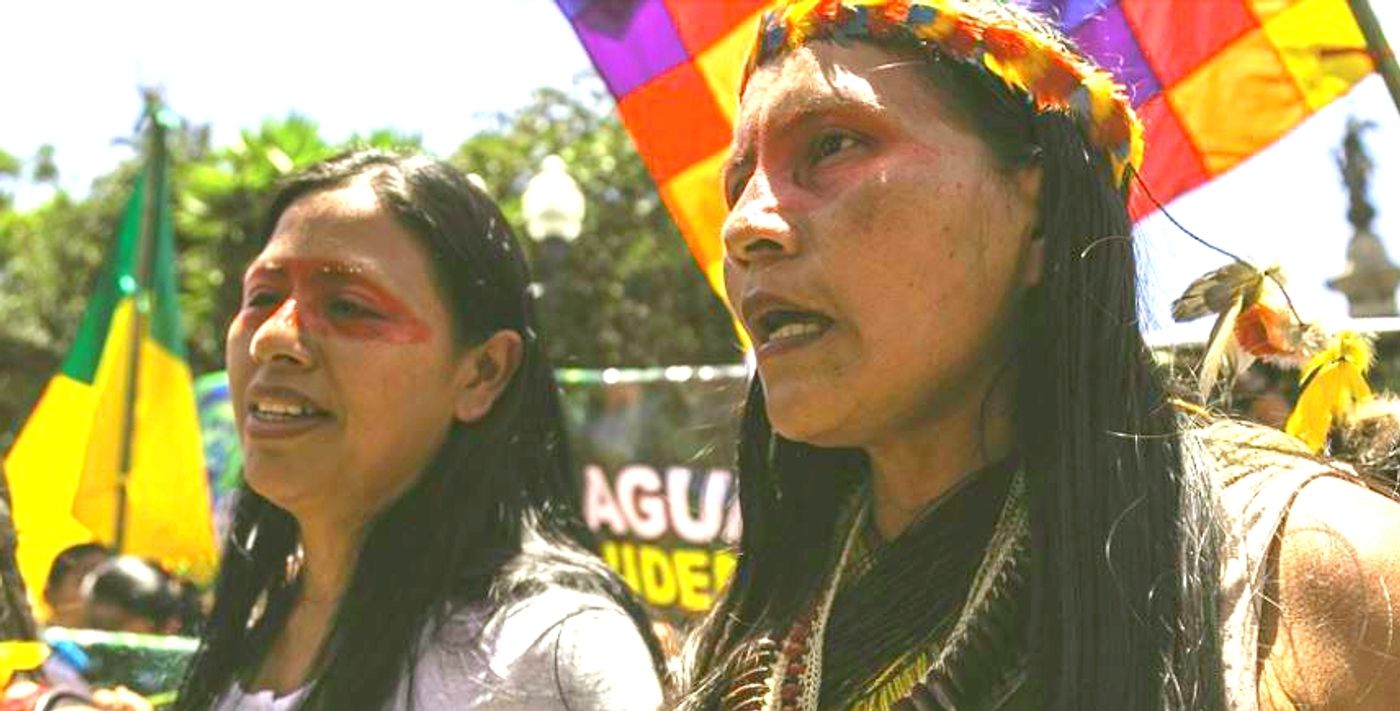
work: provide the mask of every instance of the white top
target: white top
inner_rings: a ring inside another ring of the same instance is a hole
[[[292,711],[305,694],[305,689],[299,689],[285,696],[275,696],[273,691],[266,690],[249,693],[245,691],[240,683],[236,683],[226,692],[212,708],[212,711]]]
[[[632,619],[614,602],[600,595],[553,587],[515,604],[483,629],[487,616],[481,605],[468,606],[451,615],[437,634],[425,633],[412,685],[414,711],[473,709],[500,711],[567,709],[571,711],[652,711],[662,704],[662,692],[647,648]],[[235,683],[214,706],[212,711],[292,711],[304,695],[304,689],[276,698],[271,691],[247,693]],[[389,706],[392,711],[408,710],[409,683],[404,679]]]

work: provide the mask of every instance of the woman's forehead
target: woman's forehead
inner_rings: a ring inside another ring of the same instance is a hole
[[[735,127],[736,147],[748,139],[744,135],[760,129],[781,131],[810,116],[843,109],[911,116],[925,116],[937,107],[937,99],[922,71],[923,60],[867,42],[844,44],[821,41],[800,47],[757,69],[748,82],[741,100],[739,117]]]
[[[358,178],[344,184],[310,192],[295,199],[283,213],[282,218],[304,222],[312,221],[324,224],[347,223],[372,220],[385,213],[378,195],[369,180]]]
[[[430,259],[418,240],[386,210],[367,181],[357,180],[343,186],[311,193],[294,201],[282,215],[267,243],[250,268],[278,264],[286,264],[299,260],[349,265],[382,284],[418,294],[427,290],[421,283],[431,279]]]
[[[849,46],[843,46],[828,42],[817,42],[796,49],[759,68],[750,79],[741,100],[741,107],[747,109],[756,105],[763,107],[777,99],[793,103],[821,100],[823,96],[842,95],[854,100],[873,101],[877,99],[876,84],[879,72],[874,70],[894,59],[892,54],[867,43]]]

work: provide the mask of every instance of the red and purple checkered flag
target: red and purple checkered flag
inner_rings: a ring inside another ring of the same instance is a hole
[[[1146,157],[1140,173],[1156,197],[1167,201],[1218,176],[1285,135],[1322,107],[1344,94],[1375,68],[1361,32],[1345,0],[1021,0],[1025,4],[1055,19],[1083,50],[1124,82],[1146,127]],[[763,12],[774,3],[767,0],[557,0],[616,100],[622,118],[695,258],[715,288],[722,293],[720,227],[726,212],[719,177],[736,109],[739,79]],[[1134,217],[1146,216],[1153,208],[1136,190],[1130,202]]]

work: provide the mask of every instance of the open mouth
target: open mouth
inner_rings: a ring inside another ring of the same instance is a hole
[[[333,419],[332,413],[322,408],[309,397],[295,389],[284,387],[256,386],[250,389],[246,410],[248,433],[253,436],[282,436],[298,433]]]
[[[828,330],[834,323],[831,318],[816,312],[788,309],[768,311],[757,319],[759,343],[763,346],[803,342],[818,338]]]
[[[261,400],[249,404],[249,415],[255,419],[265,422],[294,422],[318,419],[325,419],[329,417],[329,413],[308,404],[274,400]]]

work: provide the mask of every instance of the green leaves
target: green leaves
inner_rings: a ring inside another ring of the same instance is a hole
[[[12,155],[0,149],[0,176],[10,177],[14,177],[19,175],[22,169],[22,163]]]
[[[7,210],[12,202],[12,194],[4,187],[21,174],[23,167],[22,162],[12,155],[0,149],[0,211]]]
[[[74,201],[61,191],[45,205],[24,213],[0,210],[0,365],[0,450],[7,446],[5,434],[17,430],[48,379],[55,373],[74,336],[97,271],[118,228],[126,193],[109,190],[110,182],[102,182],[84,201]]]
[[[44,144],[37,150],[33,163],[31,178],[36,183],[42,183],[57,184],[59,173],[55,159],[55,150],[52,145]]]

